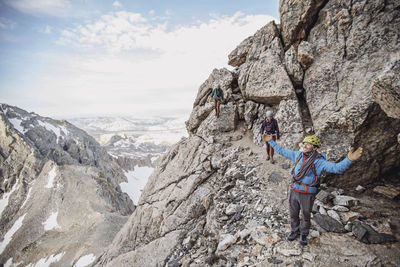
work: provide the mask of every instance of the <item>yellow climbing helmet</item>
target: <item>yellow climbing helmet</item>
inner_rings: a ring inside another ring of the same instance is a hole
[[[309,143],[318,147],[318,149],[321,145],[321,142],[319,138],[315,136],[308,136],[304,138],[303,143],[306,142],[304,143]]]

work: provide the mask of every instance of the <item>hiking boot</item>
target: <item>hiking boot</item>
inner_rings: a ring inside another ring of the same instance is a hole
[[[299,235],[299,232],[292,232],[288,235],[287,239],[290,241],[291,241],[295,240]]]
[[[299,241],[301,245],[307,245],[307,236],[305,235],[300,235],[300,241]]]

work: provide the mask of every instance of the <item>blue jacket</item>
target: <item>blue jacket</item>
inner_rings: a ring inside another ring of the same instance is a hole
[[[325,171],[330,173],[343,174],[354,163],[347,157],[338,163],[330,162],[326,160],[326,154],[320,153],[321,156],[317,157],[314,162],[315,170],[319,180],[321,173]],[[301,154],[299,162],[301,164],[296,164],[294,171],[295,175],[298,173],[301,166],[304,162],[304,153],[300,151],[295,151],[286,149],[282,147],[272,140],[268,142],[276,152],[285,157],[291,160],[295,163]],[[310,185],[314,183],[316,178],[314,173],[311,167],[300,182],[305,185]],[[317,192],[317,187],[306,187],[297,183],[292,183],[292,187],[297,191],[305,191],[312,194]]]

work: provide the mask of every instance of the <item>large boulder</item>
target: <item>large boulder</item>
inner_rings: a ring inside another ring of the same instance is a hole
[[[239,72],[239,86],[245,98],[251,100],[261,103],[270,104],[278,104],[283,99],[290,97],[294,95],[294,89],[281,58],[281,52],[282,52],[279,39],[274,39],[273,43],[275,46],[262,53],[259,60],[253,63],[245,63],[250,65],[248,65]]]
[[[280,34],[277,26],[274,21],[272,21],[266,25],[259,30],[253,35],[244,40],[240,45],[231,52],[228,56],[229,60],[228,64],[232,66],[237,67],[248,61],[253,61],[259,59],[261,54],[268,48],[268,44],[270,44],[275,38],[279,38]]]
[[[268,104],[278,104],[283,99],[294,95],[294,91],[293,86],[285,68],[284,61],[284,52],[275,23],[271,22],[253,36],[257,40],[262,40],[252,44],[247,60],[238,68],[238,84],[243,96],[248,100],[252,100],[256,102]]]
[[[281,26],[281,32],[283,41],[286,47],[290,47],[291,44],[298,44],[302,40],[306,39],[309,31],[313,25],[314,22],[318,16],[318,13],[322,6],[329,1],[325,0],[280,0],[279,5],[280,18]]]
[[[206,119],[202,123],[198,128],[196,133],[206,139],[212,136],[218,135],[222,132],[227,132],[235,130],[238,120],[237,107],[231,102],[225,105],[221,103],[220,110],[220,114],[218,118],[213,110]]]
[[[295,86],[302,86],[304,72],[298,60],[297,52],[293,46],[291,46],[290,49],[285,52],[285,63],[286,69],[288,74],[292,80]]]

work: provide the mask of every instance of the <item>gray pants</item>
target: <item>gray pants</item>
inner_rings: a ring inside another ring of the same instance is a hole
[[[289,207],[291,226],[291,230],[294,232],[300,232],[301,235],[308,235],[311,224],[310,217],[313,205],[315,198],[315,194],[300,193],[290,188],[289,203]],[[300,222],[299,215],[300,209],[302,213],[302,217]]]

